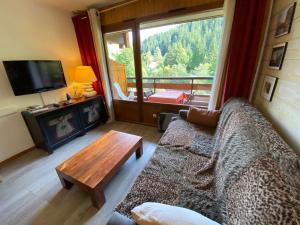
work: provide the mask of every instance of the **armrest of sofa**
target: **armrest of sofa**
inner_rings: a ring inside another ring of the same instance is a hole
[[[179,110],[179,117],[186,120],[187,119],[187,115],[189,110]]]
[[[112,216],[108,222],[107,225],[136,225],[136,223],[132,220],[125,216],[117,212],[114,212]]]

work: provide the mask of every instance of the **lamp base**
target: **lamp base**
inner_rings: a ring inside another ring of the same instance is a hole
[[[91,81],[90,83],[82,83],[82,87],[84,92],[83,91],[83,96],[88,97],[86,98],[91,97],[98,95],[97,94],[97,93],[93,88]]]
[[[95,91],[90,91],[88,92],[84,92],[83,95],[88,98],[88,97],[92,97],[97,95],[97,92]]]

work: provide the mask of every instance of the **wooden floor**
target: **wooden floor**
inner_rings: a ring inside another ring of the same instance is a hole
[[[124,199],[134,182],[134,181],[152,155],[161,136],[156,128],[127,123],[115,122],[97,128],[56,150],[53,154],[48,156],[44,151],[37,149],[30,152],[18,159],[3,166],[0,170],[3,181],[0,185],[0,225],[27,225],[32,224],[39,225],[43,224],[52,225],[77,225],[81,224],[92,225],[104,225],[110,217],[114,209],[121,200]],[[100,136],[112,129],[143,136],[144,140],[144,155],[137,161],[134,155],[128,160],[105,189],[106,202],[102,208],[98,210],[92,206],[89,195],[79,188],[75,186],[70,190],[63,189],[54,168],[65,160]]]

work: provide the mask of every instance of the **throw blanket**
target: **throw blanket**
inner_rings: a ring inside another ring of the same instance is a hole
[[[172,122],[162,138],[152,158],[146,167],[137,179],[134,185],[124,201],[118,206],[117,211],[131,218],[130,210],[136,206],[148,201],[156,202],[189,208],[217,221],[221,221],[218,204],[215,200],[213,177],[214,179],[214,159],[209,157],[212,151],[212,142],[214,130],[209,130],[201,129],[181,119]]]
[[[300,224],[300,159],[279,136],[268,121],[251,105],[240,99],[232,99],[223,107],[217,129],[213,130],[199,127],[180,119],[172,122],[162,138],[157,149],[149,163],[137,179],[130,192],[122,203],[118,206],[117,211],[130,217],[130,210],[134,207],[147,201],[157,202],[189,208],[223,224]]]

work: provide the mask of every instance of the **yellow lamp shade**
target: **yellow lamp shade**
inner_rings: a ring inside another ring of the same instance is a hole
[[[97,79],[93,70],[92,67],[88,66],[77,66],[75,72],[74,81],[78,82],[79,83],[86,83],[93,82],[97,81]]]

